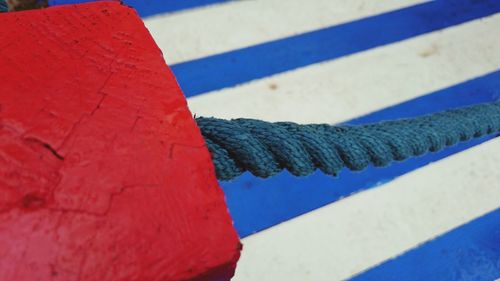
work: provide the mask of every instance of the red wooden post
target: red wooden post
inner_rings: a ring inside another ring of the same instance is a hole
[[[0,16],[0,281],[59,280],[63,281],[150,280],[228,280],[233,273],[240,250],[240,244],[224,202],[224,196],[216,181],[210,156],[173,75],[166,65],[158,48],[134,10],[116,3],[100,2],[5,14]]]

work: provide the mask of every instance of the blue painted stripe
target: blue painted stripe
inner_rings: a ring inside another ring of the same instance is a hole
[[[350,280],[353,281],[398,281],[402,280],[409,281],[441,281],[445,280],[462,281],[493,281],[500,277],[500,209],[499,209],[454,230],[403,255],[380,265]]]
[[[478,139],[456,145],[436,153],[431,153],[421,157],[412,158],[403,162],[396,162],[385,168],[377,168],[371,167],[361,172],[354,172],[347,170],[343,170],[338,178],[329,177],[317,172],[307,177],[297,178],[286,172],[265,180],[254,177],[248,173],[230,182],[220,182],[225,192],[229,209],[235,223],[236,228],[240,236],[244,237],[338,200],[353,193],[376,186],[423,166],[493,138],[495,136],[487,136]],[[359,124],[422,115],[451,108],[492,101],[500,99],[500,70],[490,74],[393,106],[347,122],[351,124]]]
[[[169,13],[193,8],[203,6],[220,3],[227,2],[231,0],[125,0],[124,2],[133,7],[137,10],[142,17],[146,17],[158,14],[165,13]]]
[[[172,69],[187,97],[231,86],[316,63],[352,54],[383,45],[392,43],[430,32],[494,14],[500,11],[500,1],[496,0],[487,1],[461,0],[440,0],[421,4],[343,24],[303,34],[199,59],[173,65]]]
[[[128,5],[136,9],[141,17],[146,17],[158,14],[175,12],[177,11],[189,9],[197,7],[226,2],[231,0],[124,0],[123,2]],[[49,6],[68,4],[77,4],[91,2],[96,2],[96,0],[49,0]]]
[[[80,4],[92,2],[97,2],[110,1],[114,1],[112,0],[49,0],[48,2],[49,6],[53,6],[71,4]]]

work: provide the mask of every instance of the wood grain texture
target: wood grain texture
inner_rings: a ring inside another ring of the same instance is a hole
[[[160,51],[134,11],[117,3],[101,2],[0,15],[0,77],[4,78],[0,86],[0,280],[10,281],[39,280],[89,281],[122,280],[227,280],[232,276],[241,247],[226,207],[223,194],[216,181],[210,157],[174,77],[166,65]]]

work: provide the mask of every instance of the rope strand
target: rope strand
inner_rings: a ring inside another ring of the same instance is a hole
[[[356,171],[362,170],[371,164],[378,167],[388,165],[394,160],[401,161],[413,156],[418,156],[428,152],[434,152],[463,141],[489,134],[500,132],[500,100],[490,103],[480,104],[441,112],[409,119],[404,119],[357,126],[335,126],[324,124],[301,125],[290,122],[280,122],[272,123],[259,120],[242,118],[230,120],[200,117],[196,120],[212,156],[218,179],[229,180],[239,176],[245,171],[249,171],[256,176],[266,178],[274,175],[286,169],[295,176],[306,176],[319,169],[326,174],[336,176],[344,167]]]
[[[9,11],[8,10],[8,6],[6,1],[4,0],[0,0],[0,13],[5,12]]]

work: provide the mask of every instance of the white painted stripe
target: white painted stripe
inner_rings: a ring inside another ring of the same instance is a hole
[[[273,280],[301,281],[306,280],[324,281],[342,280],[365,270],[465,223],[500,207],[500,174],[498,170],[500,154],[492,152],[500,152],[500,140],[495,139],[405,175],[381,187],[360,193],[265,231],[249,237],[243,240],[244,248],[234,281],[258,280],[262,281]]]
[[[243,85],[190,98],[188,102],[192,112],[201,116],[213,116],[225,118],[247,117],[275,121],[293,121],[301,123],[330,122],[335,123],[349,119],[464,81],[496,70],[500,68],[500,36],[491,36],[500,24],[500,14],[492,16],[407,40],[325,63],[317,64],[252,82]]]
[[[413,5],[419,3],[428,2],[421,0],[387,0],[379,1],[357,0],[348,1],[336,0],[317,0],[313,1],[291,0],[284,2],[280,0],[254,0],[252,1],[236,1],[173,14],[161,15],[146,19],[145,23],[163,52],[167,63],[171,64],[203,57],[268,41],[290,36],[357,19]]]

